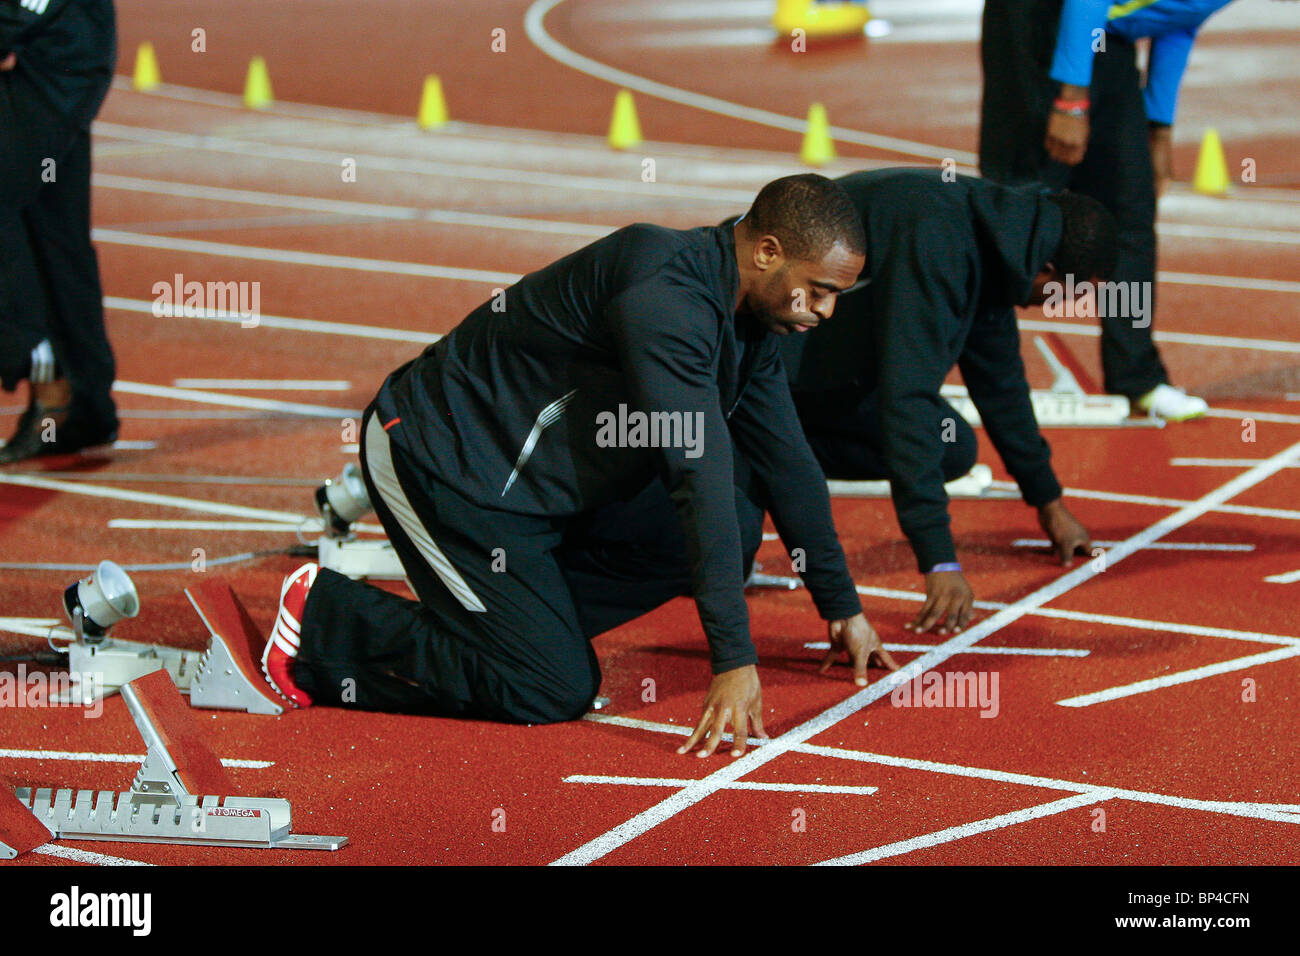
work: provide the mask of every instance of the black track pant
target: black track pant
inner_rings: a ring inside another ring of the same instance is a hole
[[[987,0],[984,8],[981,53],[984,75],[979,151],[981,173],[992,181],[1015,184],[1038,181],[1056,189],[1065,188],[1096,198],[1115,216],[1119,229],[1120,248],[1113,283],[1146,283],[1143,301],[1149,306],[1143,318],[1131,308],[1102,316],[1101,356],[1106,391],[1136,398],[1169,379],[1152,338],[1156,258],[1154,169],[1150,158],[1148,129],[1134,45],[1121,37],[1106,33],[1105,50],[1094,57],[1089,140],[1084,160],[1073,168],[1049,159],[1043,145],[1049,113],[1059,85],[1049,76],[1062,0]]]
[[[821,393],[795,393],[795,404],[807,439],[827,478],[843,480],[880,480],[889,478],[882,454],[883,443],[876,392],[871,392],[856,398],[841,391]],[[939,415],[938,421],[951,417],[953,441],[944,443],[943,471],[945,481],[951,481],[968,473],[977,461],[978,443],[973,429],[951,405],[941,400],[944,410]]]
[[[110,391],[115,374],[114,359],[105,330],[98,262],[90,237],[91,140],[88,131],[55,113],[42,102],[21,68],[0,74],[0,378],[8,391],[28,376],[32,348],[48,338],[60,368],[72,386],[78,413],[95,422],[117,423]]]
[[[691,591],[691,577],[678,520],[665,488],[656,480],[635,499],[572,522],[524,516],[479,507],[430,475],[392,444],[372,414],[367,414],[362,437],[362,463],[372,503],[400,558],[418,602],[322,569],[306,605],[294,680],[317,702],[365,709],[538,723],[576,719],[586,712],[600,685],[600,669],[589,639]],[[749,561],[761,540],[762,512],[737,493]]]

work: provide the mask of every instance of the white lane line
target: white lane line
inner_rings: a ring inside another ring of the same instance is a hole
[[[97,173],[92,178],[93,186],[145,193],[261,206],[347,214],[375,219],[424,222],[438,224],[600,238],[612,232],[615,227],[593,224],[484,214],[443,209],[386,205],[240,189],[231,189],[170,181],[154,180]]]
[[[1260,643],[1269,643],[1300,646],[1300,638],[1231,629],[1153,620],[1106,614],[1044,607],[1030,611],[1027,616],[1061,619],[1092,623],[1099,623],[1129,628],[1223,638]],[[879,588],[859,585],[855,590],[864,595],[920,602],[926,600],[923,593],[894,589]],[[1006,603],[976,600],[975,607],[981,610],[1001,610],[1011,605]]]
[[[54,760],[81,762],[122,763],[143,763],[145,754],[123,754],[88,752],[77,752],[50,750],[14,749],[0,748],[0,758],[13,759]],[[275,765],[273,761],[253,760],[230,758],[220,758],[222,766],[240,769],[265,769]]]
[[[1249,277],[1213,275],[1176,272],[1158,272],[1157,277],[1159,282],[1170,284],[1181,284],[1256,291],[1276,292],[1292,294],[1300,293],[1300,282],[1287,280],[1264,279]]]
[[[1048,804],[946,829],[935,833],[831,860],[825,864],[863,863],[970,836],[1081,806],[1116,799],[1300,825],[1300,805],[1201,800],[1017,773],[890,756],[840,748],[803,744],[793,748],[795,752],[942,774],[1028,786],[1040,789],[1058,789],[1072,791],[1075,795]],[[623,717],[592,715],[587,720],[662,733],[685,736],[689,731],[678,726]]]
[[[199,240],[171,236],[153,235],[98,227],[92,231],[92,238],[99,243],[296,265],[361,271],[508,286],[520,279],[520,274],[444,266],[404,261],[387,260]],[[162,317],[170,317],[170,310],[164,310]]]
[[[968,823],[961,824],[935,832],[885,845],[872,849],[830,859],[814,865],[823,866],[852,866],[865,864],[966,838],[1112,799],[1115,794],[1102,788],[1043,804]]]
[[[258,321],[258,327],[277,328],[288,330],[406,342],[418,345],[426,345],[438,341],[443,335],[423,331],[398,329],[261,314]],[[153,314],[156,305],[153,301],[107,296],[103,299],[105,308],[123,311]],[[209,313],[197,314],[188,311],[167,317],[174,318],[190,318],[241,325],[244,319],[236,315]]]
[[[1282,413],[1262,412],[1224,408],[1212,407],[1206,412],[1206,416],[1241,420],[1249,418],[1259,421],[1289,424],[1300,424],[1300,415],[1294,415]]]
[[[108,528],[114,530],[190,530],[294,533],[300,530],[304,533],[318,533],[323,530],[323,523],[318,520],[304,522],[300,525],[282,522],[227,521],[178,520],[111,519],[107,523]]]
[[[529,7],[525,15],[525,30],[530,40],[544,53],[565,66],[609,83],[682,105],[760,125],[802,134],[806,126],[805,120],[744,105],[667,85],[612,67],[576,53],[553,38],[545,29],[544,18],[564,0],[539,0]],[[938,160],[949,158],[972,167],[979,161],[974,154],[898,138],[832,126],[831,135],[838,140],[909,155]]]
[[[610,853],[715,792],[720,787],[753,771],[889,693],[896,686],[936,667],[955,654],[1098,575],[1095,562],[1087,562],[915,659],[892,676],[878,681],[761,747],[739,758],[558,859],[551,865],[586,865]],[[1108,568],[1154,541],[1204,515],[1211,508],[1267,479],[1300,455],[1299,442],[1235,478],[1172,515],[1168,515],[1108,551]]]
[[[907,769],[1049,789],[1065,790],[1083,794],[1105,789],[1117,799],[1279,822],[1300,823],[1300,804],[1291,804],[1205,800],[1046,777],[847,749],[814,745],[805,745],[795,748],[797,752]]]
[[[141,504],[157,505],[230,516],[296,524],[310,519],[306,516],[287,512],[262,509],[192,498],[135,491],[82,482],[70,482],[30,475],[12,473],[0,475],[0,484],[11,484],[57,491],[69,494],[129,501]]]
[[[751,203],[761,182],[752,189],[742,190],[702,185],[680,185],[661,180],[651,183],[642,181],[639,166],[635,174],[620,178],[554,173],[514,168],[423,159],[405,159],[350,151],[346,154],[367,170],[429,176],[445,179],[461,179],[556,189],[569,193],[577,189],[640,197],[648,200],[685,199],[734,207]],[[102,136],[187,149],[234,154],[243,157],[255,155],[262,159],[326,165],[338,171],[340,151],[293,146],[212,135],[182,133],[96,121],[94,132]]]
[[[1158,542],[1151,545],[1148,550],[1228,552],[1251,552],[1255,550],[1254,544],[1203,542]],[[1011,546],[1018,548],[1046,548],[1052,543],[1045,539],[1014,539]],[[1094,547],[1107,548],[1112,547],[1119,542],[1113,541],[1094,540],[1090,542]]]
[[[1153,335],[1155,342],[1194,345],[1215,348],[1235,348],[1296,354],[1300,352],[1300,342],[1177,332],[1169,332],[1158,330]],[[1100,338],[1100,329],[1098,325],[1027,319],[1018,319],[1018,325],[1024,331],[1046,331]]]
[[[119,440],[114,442],[112,447],[116,450],[152,450],[156,448],[156,442],[151,440]]]
[[[373,326],[287,317],[262,314],[259,318],[259,326],[302,331],[429,344],[440,339],[441,335],[422,331],[395,329]],[[1156,341],[1171,341],[1217,348],[1225,347],[1300,353],[1300,343],[1238,337],[1229,339],[1215,336],[1195,336],[1178,333],[1156,332]],[[1096,325],[1020,320],[1020,327],[1033,331],[1052,331],[1099,338],[1099,329]],[[153,314],[156,305],[153,301],[106,296],[104,302],[106,308]],[[1222,417],[1254,417],[1262,421],[1276,421],[1286,423],[1300,423],[1300,417],[1261,412],[1240,412],[1229,410]],[[241,316],[187,313],[170,317],[196,318],[239,324],[244,320]],[[1216,415],[1220,410],[1211,408],[1210,415]]]
[[[1111,791],[1120,799],[1159,804],[1182,808],[1277,820],[1281,822],[1300,822],[1300,804],[1293,804],[1203,800],[1035,775],[954,764],[811,744],[803,744],[792,748],[794,752],[902,768],[1033,787],[1043,789],[1058,789],[1081,794],[1103,789]],[[607,723],[629,728],[688,737],[691,729],[677,725],[609,715],[588,714],[584,719],[594,723]],[[752,738],[749,743],[759,745],[763,743]]]
[[[350,382],[343,380],[305,380],[186,378],[173,380],[172,386],[177,388],[200,389],[264,390],[277,391],[348,391],[352,387]]]
[[[193,530],[319,534],[323,529],[323,522],[318,518],[303,518],[295,524],[285,521],[216,521],[114,518],[108,521],[107,528],[117,530]],[[359,522],[352,525],[354,531],[381,535],[386,533],[380,524]]]
[[[1140,619],[1122,616],[1048,608],[1043,608],[1035,612],[1036,616],[1093,623],[1101,623],[1130,628],[1201,636],[1214,637],[1260,643],[1268,643],[1291,646],[1300,646],[1300,638],[1263,633],[1196,625],[1190,625]]]
[[[1286,584],[1293,583],[1300,580],[1300,569],[1294,571],[1268,576],[1264,580],[1270,583],[1277,583]]]
[[[1147,496],[1077,488],[1066,488],[1063,493],[1071,497],[1173,508],[1178,508],[1189,504],[1189,500],[1183,499]],[[1271,508],[1223,504],[1211,510],[1215,512],[1260,517],[1279,518],[1289,520],[1300,520],[1300,510]]]
[[[151,867],[156,865],[132,859],[108,855],[53,843],[48,843],[32,850],[31,852],[54,857],[92,865],[109,866],[132,866]]]
[[[1300,647],[1286,647],[1256,654],[1114,687],[1057,701],[1057,705],[1069,707],[1083,707],[1149,692],[1160,689],[1294,657],[1300,656]]]
[[[156,385],[118,380],[113,383],[113,390],[120,393],[141,395],[201,403],[281,412],[315,418],[337,419],[344,418],[360,418],[361,410],[291,402]]]
[[[869,795],[877,792],[879,788],[870,786],[841,786],[814,784],[773,783],[737,781],[722,788],[732,790],[768,791],[800,793],[821,793],[855,795]],[[651,778],[595,775],[571,775],[562,782],[592,784],[612,784],[632,786],[682,788],[696,781],[688,778]]]
[[[961,653],[1007,656],[1073,657],[1078,658],[1089,656],[1092,651],[1084,649],[1028,648],[975,646]],[[925,653],[936,646],[931,644],[910,644],[884,643],[884,648],[889,651]],[[830,646],[829,642],[823,641],[804,642],[804,649],[826,651]]]
[[[1283,244],[1300,244],[1300,232],[1284,230],[1276,230],[1211,226],[1167,222],[1157,225],[1157,235],[1182,238],[1223,240]]]
[[[1218,458],[1196,457],[1176,457],[1169,460],[1171,465],[1177,467],[1230,467],[1247,468],[1259,463],[1263,459],[1253,458]],[[1300,464],[1294,464],[1289,467],[1300,467]]]

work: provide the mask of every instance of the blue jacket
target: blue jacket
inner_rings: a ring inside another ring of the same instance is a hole
[[[1144,38],[1151,38],[1147,81],[1144,94],[1147,116],[1150,121],[1171,125],[1175,115],[1178,89],[1198,30],[1204,21],[1232,0],[1134,0],[1113,4],[1106,0],[1064,0],[1051,76],[1056,81],[1083,87],[1090,85],[1095,38],[1102,36],[1100,29],[1134,41]]]

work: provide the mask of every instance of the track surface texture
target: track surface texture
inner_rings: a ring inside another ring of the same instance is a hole
[[[750,604],[771,741],[739,759],[677,756],[710,676],[695,607],[683,599],[595,641],[611,706],[576,724],[526,727],[315,708],[274,717],[194,711],[245,795],[289,797],[297,831],[350,836],[337,854],[104,843],[52,843],[18,864],[799,864],[1300,864],[1300,484],[1300,134],[1295,123],[1300,9],[1245,1],[1213,19],[1197,44],[1181,95],[1174,184],[1160,205],[1162,283],[1156,335],[1176,383],[1213,400],[1211,417],[1179,426],[1048,432],[1069,505],[1107,552],[1064,571],[1045,555],[1033,512],[1016,499],[954,502],[957,545],[980,602],[978,623],[956,637],[907,633],[923,587],[887,500],[836,499],[835,516],[869,618],[910,673],[973,673],[998,682],[994,707],[894,707],[881,670],[859,691],[844,666],[818,676],[824,631],[805,592],[754,594]],[[0,469],[0,650],[40,647],[65,585],[105,556],[134,568],[144,610],[117,637],[199,648],[207,635],[181,592],[197,572],[227,575],[260,627],[270,628],[283,575],[301,561],[283,554],[313,512],[311,489],[356,456],[346,429],[386,376],[496,289],[630,220],[694,227],[742,210],[762,182],[798,170],[799,130],[811,102],[823,101],[839,134],[833,175],[869,165],[971,163],[980,94],[977,2],[875,2],[890,36],[792,52],[768,31],[768,5],[747,0],[570,0],[534,2],[119,0],[121,74],[95,128],[95,225],[125,422],[118,449]],[[97,720],[75,708],[7,709],[0,716],[0,785],[126,790],[143,748],[121,698],[110,698]],[[154,316],[155,284],[186,280],[259,283],[261,321]],[[1055,330],[1099,380],[1096,322],[1023,312],[1024,356],[1034,386],[1050,382],[1031,335]],[[1218,128],[1233,172],[1254,159],[1258,178],[1220,199],[1195,194],[1188,185],[1202,131]],[[617,87],[633,89],[647,143],[623,154],[602,140]],[[266,57],[278,102],[266,111],[244,110],[238,97],[252,55]],[[453,123],[428,133],[413,122],[426,73],[440,75]],[[154,43],[166,86],[148,94],[130,89],[131,58],[143,40]],[[5,397],[0,427],[11,428],[23,395]],[[780,543],[768,541],[759,561],[779,573]],[[1008,481],[982,431],[980,456]],[[190,50],[196,28],[206,29],[206,53]],[[642,182],[643,159],[655,160],[656,182]]]

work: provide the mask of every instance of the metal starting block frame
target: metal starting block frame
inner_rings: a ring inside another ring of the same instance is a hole
[[[366,539],[331,537],[323,534],[318,543],[318,562],[320,567],[329,569],[353,579],[404,580],[407,576],[391,542],[384,538]]]
[[[1053,372],[1053,382],[1050,388],[1031,390],[1030,398],[1039,427],[1082,427],[1099,428],[1122,427],[1163,427],[1163,421],[1150,417],[1133,418],[1131,404],[1126,396],[1093,393],[1087,392],[1074,373],[1048,343],[1050,337],[1068,355],[1068,350],[1050,333],[1049,337],[1035,336],[1034,344]],[[939,393],[972,427],[980,427],[982,423],[978,410],[964,385],[943,385]]]
[[[168,674],[156,672],[123,685],[120,691],[148,751],[129,791],[123,792],[19,787],[14,791],[19,802],[58,839],[284,849],[337,850],[348,843],[347,837],[292,833],[292,807],[287,799],[200,795],[203,788],[214,785],[228,791],[234,788],[216,756],[198,739],[199,730]]]
[[[106,637],[98,643],[87,642],[82,634],[62,627],[51,633],[72,640],[66,647],[72,687],[63,702],[89,704],[119,692],[128,682],[160,670],[166,671],[180,692],[189,695],[191,705],[198,708],[242,711],[255,714],[280,715],[286,708],[266,684],[255,658],[264,639],[229,585],[217,577],[184,592],[209,633],[209,644],[204,652]]]

